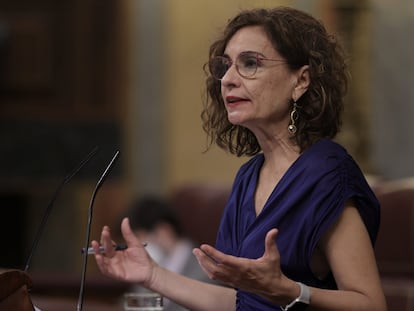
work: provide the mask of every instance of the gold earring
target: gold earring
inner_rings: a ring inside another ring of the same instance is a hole
[[[290,114],[291,124],[289,124],[288,129],[289,133],[292,135],[296,134],[297,130],[297,128],[295,124],[299,116],[298,111],[297,109],[300,108],[297,104],[296,101],[294,101],[293,106],[293,108]]]

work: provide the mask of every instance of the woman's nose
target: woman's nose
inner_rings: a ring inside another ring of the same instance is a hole
[[[223,86],[236,85],[239,83],[241,77],[238,72],[235,64],[232,64],[225,73],[221,80],[221,82]]]

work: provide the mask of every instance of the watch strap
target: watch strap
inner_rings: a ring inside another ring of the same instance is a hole
[[[296,283],[300,286],[300,295],[289,304],[284,307],[285,308],[281,307],[282,311],[288,311],[288,310],[292,311],[301,310],[305,310],[308,305],[309,305],[310,301],[310,291],[309,287],[299,282]]]

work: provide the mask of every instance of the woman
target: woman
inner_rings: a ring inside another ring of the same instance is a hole
[[[239,170],[219,228],[216,248],[205,244],[193,251],[203,269],[211,278],[224,283],[223,287],[194,281],[168,271],[155,264],[147,254],[139,241],[132,233],[127,219],[123,220],[121,227],[128,249],[124,252],[112,251],[109,229],[103,228],[101,241],[106,249],[110,249],[105,256],[98,251],[98,243],[93,241],[96,261],[104,274],[126,281],[139,283],[193,310],[365,310],[380,311],[387,310],[373,251],[373,246],[379,226],[379,205],[358,166],[342,147],[330,140],[338,133],[347,83],[344,60],[340,47],[319,22],[303,12],[288,7],[267,10],[261,9],[242,12],[228,23],[222,37],[211,46],[207,83],[208,98],[202,115],[205,129],[213,143],[238,156],[253,156]]]

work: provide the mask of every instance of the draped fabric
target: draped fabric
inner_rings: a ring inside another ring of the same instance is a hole
[[[273,190],[259,215],[256,216],[254,201],[254,196],[260,170],[264,160],[263,154],[256,155],[243,165],[238,172],[220,224],[216,246],[221,251],[235,256],[254,259],[263,256],[265,236],[271,228],[278,228],[279,232],[276,241],[281,257],[281,269],[287,277],[311,286],[330,289],[337,289],[332,273],[322,280],[314,276],[310,268],[310,260],[316,245],[328,228],[339,218],[347,200],[353,200],[365,224],[373,245],[379,228],[380,214],[379,203],[364,177],[359,167],[342,146],[324,138],[309,148],[293,163]],[[280,310],[279,307],[256,295],[239,290],[237,290],[237,310]]]

